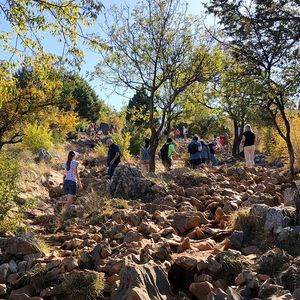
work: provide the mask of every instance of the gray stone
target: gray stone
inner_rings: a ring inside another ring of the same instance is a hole
[[[233,247],[233,248],[237,249],[241,249],[241,248],[243,244],[244,235],[243,231],[234,231],[231,235],[230,237],[229,235],[229,239]]]
[[[9,274],[9,264],[7,263],[0,265],[0,283],[6,283],[7,277]]]

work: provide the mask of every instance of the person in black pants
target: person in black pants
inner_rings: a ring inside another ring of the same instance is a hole
[[[106,141],[106,143],[108,146],[107,167],[108,165],[108,174],[112,177],[116,168],[120,162],[121,161],[120,156],[121,156],[119,147],[115,144],[114,144],[112,139],[110,138],[109,137]]]

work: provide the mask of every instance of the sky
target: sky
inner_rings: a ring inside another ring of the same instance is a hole
[[[104,100],[104,101],[118,110],[127,103],[129,99],[133,96],[134,92],[127,90],[124,94],[124,96],[117,94],[114,90],[115,87],[103,84],[99,79],[91,79],[88,73],[93,71],[95,66],[100,59],[97,58],[99,55],[84,47],[85,58],[83,63],[81,67],[80,73],[82,77],[86,79],[94,89],[98,95],[100,99]],[[62,45],[57,42],[54,38],[47,34],[44,38],[44,44],[46,51],[56,54],[62,54]],[[203,14],[204,10],[202,2],[207,2],[207,0],[185,0],[188,4],[188,12],[192,14],[199,15]],[[104,0],[100,1],[104,4],[105,9],[107,9],[112,5],[116,4],[117,5],[123,4],[125,1],[130,7],[134,7],[134,5],[139,1],[135,0]],[[0,34],[2,30],[3,31],[9,30],[9,24],[3,20],[0,20]],[[6,53],[0,50],[0,59],[8,59],[11,55],[10,53]],[[95,31],[97,32],[101,31],[95,26],[87,30],[91,32]],[[100,14],[98,22],[101,22],[101,14]]]
[[[95,89],[100,98],[118,110],[119,109],[128,102],[129,99],[133,96],[134,92],[132,91],[126,91],[124,96],[118,94],[114,92],[114,87],[106,85],[104,86],[100,83],[99,79],[95,79],[90,81],[91,86]],[[92,71],[94,66],[97,62],[97,59],[95,59],[95,53],[90,51],[86,51],[86,55],[85,62],[82,67],[81,74],[86,77],[86,73]],[[204,8],[201,0],[187,0],[188,6],[188,12],[192,14],[198,15],[203,14]],[[106,8],[113,4],[121,4],[125,1],[119,0],[102,0],[102,2]],[[126,3],[133,7],[137,1],[135,0],[127,0]]]

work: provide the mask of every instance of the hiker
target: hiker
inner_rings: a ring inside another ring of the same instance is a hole
[[[209,143],[208,148],[209,146],[209,159],[212,163],[213,166],[217,166],[219,163],[219,162],[215,156],[215,154],[218,149],[216,142],[211,142],[213,143]]]
[[[191,165],[193,169],[197,169],[200,164],[202,163],[201,156],[202,146],[200,142],[197,140],[199,140],[198,136],[194,136],[191,142],[191,143],[188,144],[188,151],[190,155],[190,165]]]
[[[241,143],[240,148],[241,153],[243,149],[246,163],[246,167],[254,167],[255,163],[254,161],[255,143],[255,135],[252,130],[251,126],[249,124],[245,125]]]
[[[188,130],[184,125],[183,127],[183,135],[185,142],[187,140]]]
[[[70,151],[67,158],[67,162],[63,164],[63,168],[65,173],[64,180],[64,193],[67,197],[67,201],[62,210],[62,213],[66,212],[69,208],[73,202],[77,192],[77,184],[80,190],[81,188],[82,190],[82,185],[79,173],[78,167],[79,163],[75,160],[76,154],[74,151]]]
[[[166,142],[162,147],[160,151],[160,153],[161,159],[166,171],[170,171],[172,166],[173,156],[175,152],[175,146],[172,140],[172,138],[168,138]]]
[[[203,140],[200,140],[200,141],[202,148],[201,153],[200,151],[201,158],[201,162],[204,163],[209,163],[210,159],[210,152],[208,144]]]
[[[176,128],[174,132],[175,139],[178,140],[180,137],[180,132],[179,128]]]
[[[114,144],[112,139],[111,138],[107,138],[106,140],[106,144],[108,147],[108,154],[107,159],[108,173],[110,177],[110,179],[113,175],[116,168],[120,162],[122,160],[120,159],[121,153],[119,147],[115,144]]]
[[[150,153],[150,140],[151,139],[147,138],[145,139],[145,143],[141,150],[141,167],[142,171],[149,172]]]

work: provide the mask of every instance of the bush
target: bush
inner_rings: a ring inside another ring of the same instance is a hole
[[[32,124],[28,124],[25,128],[24,132],[23,145],[29,149],[35,154],[37,154],[40,149],[50,150],[53,146],[52,137],[50,130],[46,127],[42,126],[40,126],[36,123]]]
[[[129,160],[131,158],[129,149],[130,145],[130,140],[131,138],[130,133],[126,132],[125,134],[117,133],[111,134],[111,138],[112,138],[114,142],[120,149],[122,156],[125,160]]]
[[[10,210],[14,203],[13,203],[18,193],[17,187],[17,183],[20,176],[20,172],[21,170],[18,161],[14,157],[4,152],[0,154],[0,221],[4,220],[9,210]]]
[[[103,144],[98,144],[95,148],[96,155],[100,158],[104,158],[108,156],[107,155],[108,151],[107,146],[106,146]]]
[[[63,287],[67,294],[68,294],[75,299],[81,300],[91,299],[95,299],[101,295],[105,285],[105,281],[103,275],[99,273],[93,272],[84,272],[76,272],[67,274],[64,276]]]
[[[139,155],[144,142],[144,138],[143,137],[140,133],[136,132],[134,133],[133,133],[130,139],[130,145],[129,150],[132,155]]]

